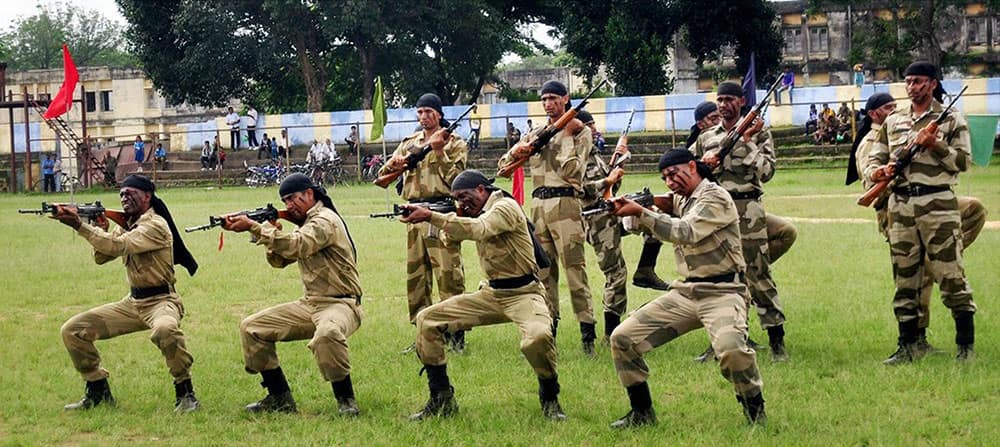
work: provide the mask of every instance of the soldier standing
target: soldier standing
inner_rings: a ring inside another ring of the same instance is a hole
[[[325,380],[331,383],[340,416],[355,416],[359,414],[350,374],[350,363],[347,339],[362,325],[361,290],[356,264],[356,250],[346,225],[323,188],[315,185],[305,174],[297,173],[289,176],[280,184],[279,193],[291,218],[300,228],[290,232],[283,232],[280,224],[258,223],[243,215],[228,216],[223,226],[226,230],[238,232],[250,231],[257,244],[267,247],[267,261],[273,267],[282,268],[297,262],[306,294],[298,300],[265,309],[242,320],[240,327],[246,371],[251,374],[260,373],[263,379],[261,385],[269,391],[265,398],[246,407],[247,412],[297,412],[295,402],[278,360],[275,342],[306,339]]]
[[[64,406],[66,410],[86,410],[102,404],[114,405],[115,401],[107,381],[108,371],[101,367],[101,357],[93,342],[147,329],[151,330],[150,340],[159,348],[174,379],[176,412],[190,412],[200,407],[194,393],[190,373],[193,358],[186,346],[186,340],[180,325],[184,312],[180,297],[173,286],[176,282],[173,265],[181,264],[192,276],[199,267],[186,248],[164,202],[155,195],[155,185],[146,177],[132,174],[122,182],[120,194],[123,211],[127,219],[127,225],[108,232],[108,222],[102,215],[94,225],[83,223],[74,206],[60,206],[54,218],[73,228],[93,246],[96,264],[103,264],[119,257],[123,259],[131,292],[120,301],[103,305],[74,316],[61,327],[61,336],[76,369],[86,381],[86,392],[82,401]]]
[[[461,173],[454,181],[451,195],[459,205],[458,214],[443,214],[407,204],[410,214],[401,220],[408,223],[429,222],[444,230],[447,237],[457,240],[475,240],[482,267],[487,278],[476,292],[457,296],[424,309],[417,316],[417,353],[427,372],[430,396],[424,408],[411,416],[410,420],[422,420],[436,415],[449,416],[459,411],[448,376],[443,334],[470,329],[475,326],[514,322],[521,332],[521,351],[538,376],[540,400],[544,416],[550,419],[560,421],[566,418],[558,402],[559,385],[556,369],[556,351],[551,329],[551,322],[544,296],[544,288],[537,278],[536,250],[524,211],[509,194],[498,189],[481,172],[470,170]]]
[[[784,343],[784,328],[785,317],[779,298],[775,282],[771,277],[766,215],[761,199],[763,194],[762,183],[769,181],[773,176],[775,167],[775,155],[770,131],[754,125],[734,146],[731,152],[721,161],[717,156],[727,135],[736,125],[740,117],[740,110],[745,103],[742,87],[737,82],[727,81],[718,85],[717,102],[722,121],[716,126],[704,130],[690,150],[711,168],[721,187],[728,191],[736,204],[740,217],[740,228],[743,256],[747,265],[746,279],[752,301],[756,306],[761,325],[768,332],[772,361],[779,362],[789,360]]]
[[[974,356],[974,315],[976,308],[963,266],[961,232],[963,222],[952,186],[957,183],[958,173],[967,170],[971,155],[969,131],[964,117],[953,109],[939,126],[929,126],[943,111],[942,101],[944,91],[939,82],[937,67],[921,60],[910,65],[904,71],[907,94],[911,102],[909,109],[896,111],[887,117],[872,146],[864,176],[873,183],[891,178],[896,171],[896,160],[890,154],[912,142],[923,148],[912,156],[912,160],[899,174],[892,186],[888,202],[888,233],[892,257],[895,291],[893,306],[899,330],[898,349],[884,363],[890,365],[911,362],[921,354],[917,346],[921,316],[920,297],[921,289],[928,287],[923,278],[928,263],[935,282],[939,283],[943,302],[952,312],[956,328],[957,360],[971,360]]]
[[[620,219],[612,214],[602,213],[591,217],[585,220],[587,242],[594,248],[599,266],[605,277],[603,301],[605,328],[605,342],[619,323],[627,308],[627,269],[621,250],[622,229]],[[584,179],[584,194],[582,200],[582,209],[586,210],[601,206],[604,192],[609,188],[617,192],[624,171],[621,167],[612,169],[601,159],[599,148],[595,143],[588,155]],[[581,111],[577,117],[594,132],[594,119],[588,111]],[[620,146],[615,148],[622,157],[627,151],[627,146]]]
[[[408,154],[419,152],[426,145],[430,143],[433,149],[415,168],[403,174],[401,196],[411,202],[431,202],[449,199],[450,185],[457,175],[465,169],[468,147],[465,141],[457,135],[447,133],[445,129],[449,124],[443,117],[442,101],[434,93],[426,93],[417,100],[417,117],[422,129],[407,137],[402,141],[388,162],[381,168],[379,175],[404,168]],[[441,301],[465,292],[465,282],[460,243],[445,244],[439,236],[439,228],[429,223],[424,222],[407,225],[407,290],[409,321],[414,325],[417,313],[432,304],[432,274],[436,281]],[[447,336],[452,348],[460,353],[465,347],[464,331]],[[409,352],[413,346],[403,351]]]
[[[747,287],[742,277],[745,265],[741,251],[738,207],[724,189],[716,184],[708,167],[697,161],[692,153],[682,148],[666,152],[661,158],[658,165],[668,187],[674,192],[673,209],[664,214],[645,209],[633,201],[622,198],[614,199],[615,214],[619,216],[635,216],[638,226],[662,240],[673,243],[678,271],[686,279],[673,281],[670,292],[637,309],[611,335],[612,356],[619,379],[630,399],[631,412],[611,425],[613,429],[656,423],[656,418],[648,385],[649,368],[643,358],[645,353],[699,327],[704,327],[719,358],[722,375],[732,382],[745,414],[751,423],[765,423],[766,417],[761,389],[762,381],[757,367],[755,351],[747,345]]]
[[[551,263],[549,268],[541,270],[540,279],[545,286],[546,298],[553,321],[553,335],[555,336],[559,318],[559,303],[558,288],[559,270],[558,263],[562,263],[567,279],[574,313],[580,325],[583,353],[593,356],[596,333],[595,322],[586,270],[584,246],[585,232],[582,220],[580,198],[583,193],[583,181],[587,155],[592,149],[592,136],[578,120],[574,119],[565,128],[558,132],[540,152],[529,159],[534,189],[532,193],[531,210],[535,233]],[[541,102],[551,124],[571,109],[567,88],[559,81],[549,80],[541,88]],[[531,150],[530,143],[547,126],[538,126],[502,157],[497,165],[504,167],[516,158],[520,159],[529,155]]]

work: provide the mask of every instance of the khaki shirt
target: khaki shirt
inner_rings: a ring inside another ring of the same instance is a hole
[[[772,136],[767,126],[752,136],[749,142],[744,142],[741,136],[728,156],[712,171],[718,182],[726,191],[741,192],[750,192],[754,191],[763,192],[762,185],[773,177],[775,169],[775,155]],[[702,131],[694,145],[689,148],[699,159],[709,152],[714,152],[719,150],[728,132],[722,123]]]
[[[937,135],[938,141],[938,148],[927,148],[916,153],[909,164],[895,181],[894,186],[909,186],[911,183],[930,186],[951,186],[957,184],[959,172],[967,170],[971,156],[971,147],[969,130],[964,116],[954,108],[939,127]],[[868,163],[864,177],[869,179],[876,168],[896,159],[890,155],[899,148],[904,148],[914,140],[918,132],[939,117],[944,107],[933,99],[928,112],[924,117],[913,116],[912,106],[907,109],[898,109],[887,117],[885,122],[877,134],[877,139],[868,156]]]
[[[453,133],[443,149],[443,155],[433,150],[411,171],[406,171],[403,175],[403,183],[402,196],[405,200],[418,200],[450,196],[450,185],[457,175],[466,169],[468,147],[465,140]],[[426,144],[423,130],[404,138],[392,155],[404,156],[418,153]],[[379,174],[383,175],[388,172],[388,163],[381,168]]]
[[[542,148],[541,152],[530,157],[528,163],[532,176],[533,187],[573,187],[579,194],[583,194],[583,180],[587,157],[593,145],[591,132],[582,125],[582,130],[574,136],[567,133],[565,129],[555,134],[548,144]],[[521,142],[528,142],[534,140],[538,134],[544,130],[545,126],[540,126],[522,137]],[[510,151],[499,160],[498,167],[506,166],[512,158]]]
[[[745,271],[745,263],[742,253],[737,208],[727,191],[720,186],[704,179],[696,188],[690,197],[686,198],[678,194],[674,194],[674,210],[682,217],[678,218],[646,209],[638,218],[638,224],[658,239],[673,243],[678,273],[686,278],[697,277],[707,277]]]
[[[869,176],[862,174],[867,171],[871,162],[869,157],[877,141],[882,124],[872,122],[870,131],[862,138],[855,155],[855,160],[857,171],[861,177],[862,184],[865,190],[869,189],[875,183],[872,183]],[[878,166],[874,166],[876,169]]]
[[[98,227],[83,223],[77,232],[93,246],[95,263],[103,264],[121,256],[126,269],[127,278],[131,288],[145,288],[175,284],[175,278],[172,244],[172,235],[166,220],[150,208],[136,219],[128,228],[116,227],[111,232],[107,232]]]
[[[500,190],[491,194],[480,216],[474,218],[460,217],[453,213],[444,214],[431,211],[430,223],[444,230],[450,240],[477,240],[477,249],[480,259],[480,263],[486,277],[491,280],[513,278],[536,272],[537,268],[531,236],[528,232],[527,219],[523,211],[514,199],[508,197]]]
[[[291,232],[284,232],[269,223],[260,224],[255,222],[250,231],[255,237],[258,245],[267,246],[267,260],[274,268],[283,268],[293,263],[298,262],[306,297],[361,297],[362,293],[356,262],[354,249],[348,235],[346,225],[340,216],[318,201],[307,213],[306,219],[302,226]]]

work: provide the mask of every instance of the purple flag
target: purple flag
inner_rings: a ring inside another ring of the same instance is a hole
[[[748,70],[742,82],[742,87],[746,103],[744,107],[747,111],[751,108],[756,105],[757,101],[756,96],[756,86],[755,63],[754,53],[751,53],[750,58],[750,62]]]

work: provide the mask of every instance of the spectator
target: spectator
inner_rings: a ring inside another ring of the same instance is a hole
[[[211,161],[212,151],[211,146],[209,141],[205,140],[201,151],[201,155],[200,159],[201,163],[201,171],[205,171],[209,169],[214,168]]]
[[[834,117],[835,113],[829,107],[827,103],[824,103],[820,112],[820,115],[821,119],[826,120],[827,118]]]
[[[806,122],[806,127],[805,132],[807,136],[818,130],[819,119],[817,110],[815,104],[810,104],[809,118]]]
[[[257,160],[260,160],[265,157],[270,158],[271,154],[270,153],[270,140],[266,132],[263,135],[263,139],[258,147],[258,153]]]
[[[323,143],[323,148],[325,152],[325,156],[326,160],[330,161],[334,161],[339,159],[339,155],[336,151],[335,147],[330,138],[326,138],[324,145]]]
[[[845,124],[849,124],[851,120],[851,111],[846,102],[842,102],[842,103],[837,113],[837,117],[841,125]]]
[[[322,144],[317,141],[319,140],[314,140],[307,155],[307,163],[312,164],[322,164],[326,159],[326,152]]]
[[[224,150],[220,143],[219,147],[218,156],[218,164],[216,168],[221,171],[223,169],[225,161],[227,156],[225,151]]]
[[[240,116],[234,111],[233,107],[228,107],[228,112],[225,117],[226,123],[230,128],[230,134],[231,146],[234,151],[238,149],[240,140]]]
[[[473,116],[469,118],[470,132],[468,143],[469,149],[472,150],[478,149],[479,145],[479,141],[481,124],[481,118],[476,115],[478,108],[477,106],[474,106],[472,112]]]
[[[781,76],[781,84],[775,92],[775,101],[779,106],[781,103],[781,92],[787,90],[788,92],[788,102],[793,103],[792,95],[792,91],[794,87],[795,76],[791,69],[786,67]]]
[[[279,159],[291,159],[291,150],[290,141],[287,129],[281,129],[281,140],[279,146]]]
[[[533,129],[533,124],[531,119],[528,119],[526,123],[527,131],[530,133]]]
[[[518,142],[521,138],[521,132],[516,128],[512,122],[508,122],[507,127],[507,135],[506,135],[508,142],[508,147],[512,146]]]
[[[105,177],[104,182],[106,186],[113,187],[117,186],[117,169],[118,159],[112,155],[111,150],[107,151],[104,161],[105,167],[104,171]]]
[[[270,143],[269,147],[270,151],[270,156],[272,161],[276,161],[278,159],[279,149],[277,142],[276,137],[272,137]]]
[[[157,164],[159,169],[161,170],[165,169],[166,150],[163,148],[162,143],[158,143],[154,153],[154,159]]]
[[[141,136],[137,135],[133,144],[134,148],[134,154],[135,160],[138,165],[138,172],[143,172],[142,164],[145,159],[144,148],[145,146]]]
[[[212,145],[212,150],[210,160],[211,158],[211,169],[217,169],[219,161],[219,156],[221,149],[221,145],[220,138],[217,134]]]
[[[345,140],[346,144],[347,142],[349,152],[357,156],[359,150],[360,138],[357,126],[352,125],[350,129],[350,134]]]
[[[247,112],[247,123],[248,145],[249,148],[253,148],[258,146],[258,142],[256,134],[256,129],[258,121],[258,113],[252,105],[249,105]]]
[[[54,163],[54,177],[56,189],[57,191],[61,191],[62,164],[61,157],[56,156]]]
[[[51,155],[46,155],[46,159],[42,162],[43,186],[43,192],[56,192],[55,183],[54,162]]]
[[[854,84],[860,89],[863,85],[865,80],[865,76],[863,71],[864,67],[862,63],[858,63],[853,66],[854,76]]]

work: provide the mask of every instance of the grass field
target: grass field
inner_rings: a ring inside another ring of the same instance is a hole
[[[576,324],[565,319],[559,332],[561,401],[571,420],[559,425],[540,417],[535,377],[518,350],[517,330],[510,324],[476,329],[468,334],[469,348],[464,356],[451,356],[449,369],[461,408],[458,417],[413,424],[405,418],[427,400],[426,382],[415,356],[398,354],[414,338],[414,329],[406,322],[404,226],[397,221],[368,219],[366,214],[385,209],[386,193],[370,185],[338,187],[332,194],[357,242],[366,316],[361,329],[350,339],[354,381],[363,416],[352,420],[338,419],[329,385],[322,381],[305,341],[279,344],[279,352],[301,414],[248,417],[241,408],[263,396],[258,377],[243,372],[238,327],[240,319],[264,307],[298,298],[302,290],[296,266],[280,271],[267,266],[262,248],[248,243],[244,235],[226,234],[225,250],[217,252],[218,230],[184,237],[202,267],[194,278],[178,272],[178,286],[188,314],[182,323],[195,359],[193,376],[202,411],[181,417],[172,414],[173,388],[161,357],[144,332],[99,343],[119,407],[76,414],[63,413],[61,406],[82,396],[83,383],[73,369],[58,334],[60,324],[79,311],[120,298],[128,291],[121,264],[94,265],[86,242],[55,221],[16,214],[15,208],[37,207],[42,200],[65,201],[69,196],[0,195],[0,291],[0,339],[0,445],[588,445],[991,445],[1000,440],[1000,318],[998,312],[1000,229],[992,222],[966,254],[966,268],[978,303],[976,361],[968,365],[955,363],[951,315],[938,300],[933,303],[930,342],[947,352],[908,366],[887,369],[880,362],[895,349],[896,330],[890,304],[893,289],[887,247],[876,231],[873,212],[853,205],[859,187],[843,187],[842,171],[782,170],[768,187],[767,208],[774,213],[798,219],[799,242],[773,269],[788,318],[789,364],[771,364],[766,352],[759,356],[770,425],[748,429],[730,387],[713,364],[695,364],[690,359],[704,348],[708,337],[698,330],[646,356],[652,370],[650,384],[660,424],[641,430],[611,432],[606,425],[628,411],[628,401],[616,378],[608,349],[600,346],[596,360],[586,359],[580,351]],[[181,227],[202,224],[209,215],[278,202],[276,189],[232,189],[171,189],[160,192]],[[1000,165],[964,173],[958,192],[982,198],[993,221],[1000,220]],[[473,244],[464,244],[467,286],[473,289],[482,277]],[[629,176],[622,193],[648,185],[657,191],[666,190],[657,176]],[[599,314],[602,277],[588,247],[590,280]],[[657,297],[656,291],[629,287],[629,310]],[[115,190],[77,195],[77,201],[99,200],[118,209]],[[631,270],[637,259],[642,238],[627,237],[623,248]],[[660,256],[660,276],[677,277],[668,246]],[[755,318],[751,322],[753,339],[767,341]],[[563,285],[563,315],[572,315]]]

